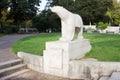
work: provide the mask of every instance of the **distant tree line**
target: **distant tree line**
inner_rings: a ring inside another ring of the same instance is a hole
[[[33,26],[39,28],[39,29],[44,30],[51,28],[51,29],[56,28],[59,32],[60,26],[60,21],[59,17],[52,13],[51,12],[49,9],[50,7],[60,5],[58,6],[62,6],[72,12],[77,14],[81,15],[82,18],[85,25],[89,25],[91,22],[91,24],[100,25],[98,24],[102,23],[102,25],[107,25],[105,24],[114,25],[119,25],[120,23],[120,3],[117,3],[117,0],[48,0],[48,3],[46,5],[45,11],[44,9],[38,16],[34,17],[33,22]],[[101,28],[103,29],[106,27]]]
[[[32,20],[33,17],[36,16],[38,9],[37,5],[38,6],[39,6],[40,0],[0,0],[0,32],[4,32],[9,33],[15,31],[17,31],[17,29],[21,27],[26,26],[26,25],[28,22],[28,21]],[[14,27],[14,30],[13,29]]]
[[[89,24],[90,21],[92,24],[100,22],[100,21],[105,22],[109,22],[113,25],[117,25],[120,24],[120,3],[117,3],[117,0],[53,0],[53,3],[52,1],[51,6],[59,5],[64,7],[71,11],[71,12],[76,13],[82,16],[84,23],[85,24]]]
[[[61,28],[60,21],[60,20],[58,16],[50,11],[50,7],[55,6],[62,6],[72,12],[78,14],[82,17],[84,24],[85,25],[89,25],[91,22],[92,26],[93,24],[98,25],[102,23],[102,25],[107,25],[105,24],[113,25],[117,25],[117,27],[120,23],[120,3],[117,2],[117,0],[46,0],[48,1],[44,10],[39,13],[41,14],[37,14],[38,10],[39,10],[37,6],[39,6],[40,0],[1,0],[0,3],[0,32],[3,32],[4,29],[2,28],[12,28],[8,26],[12,26],[14,28],[13,31],[17,31],[19,28],[24,27],[30,26],[36,28],[41,32],[49,32],[49,30],[56,32],[60,31],[60,26]],[[10,30],[11,29],[7,29],[6,31]],[[104,26],[103,30],[105,28]]]
[[[46,10],[43,10],[40,14],[36,16],[32,19],[33,21],[33,27],[35,27],[41,32],[49,32],[49,30],[52,30],[52,32],[59,32],[60,30],[60,21],[59,17],[55,14],[53,14],[50,10],[50,9]]]

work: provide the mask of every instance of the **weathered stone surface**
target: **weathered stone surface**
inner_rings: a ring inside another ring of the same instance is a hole
[[[19,76],[13,77],[11,79],[8,79],[8,80],[72,80],[68,78],[63,78],[63,77],[54,76],[54,75],[48,75],[48,74],[40,73],[35,71],[30,71],[26,73],[23,73],[24,74],[18,75]],[[72,79],[73,80],[73,79]],[[75,80],[76,80],[76,79]]]
[[[99,62],[93,59],[89,59],[85,60],[86,59],[78,60],[69,60],[69,57],[66,56],[70,56],[66,53],[62,53],[61,49],[57,50],[56,52],[52,53],[52,56],[51,54],[49,51],[44,54],[46,54],[46,58],[44,56],[44,58],[49,60],[49,59],[53,58],[55,58],[51,60],[53,61],[49,61],[49,64],[48,62],[46,66],[46,64],[42,57],[39,56],[35,57],[34,55],[28,54],[21,52],[18,53],[19,57],[21,57],[28,66],[29,68],[36,71],[45,73],[49,74],[53,74],[58,76],[65,77],[73,79],[77,79],[90,80],[97,80],[102,76],[109,76],[111,77],[107,79],[110,80],[119,80],[120,70],[120,63],[118,62]],[[53,55],[57,54],[58,55],[54,56]],[[117,72],[118,73],[113,73],[113,72]],[[56,64],[53,63],[56,62]],[[56,58],[57,60],[55,60]],[[33,57],[35,58],[32,58]],[[58,61],[58,64],[57,62]],[[51,65],[52,64],[54,65]]]
[[[113,72],[109,80],[120,80],[120,72]]]
[[[120,71],[120,63],[118,62],[103,62],[89,61],[72,60],[71,62],[70,60],[70,69],[69,70],[70,78],[76,79],[77,78],[79,79],[83,79],[87,80],[85,79],[94,80],[98,80],[100,76],[109,76],[113,73],[112,72],[116,71]]]
[[[24,63],[27,64],[28,68],[29,68],[36,71],[41,72],[43,72],[43,64],[44,66],[43,61],[43,57],[41,56],[34,55],[22,52],[18,52],[17,56],[23,59]]]
[[[46,50],[50,50],[48,51],[50,52],[54,50],[56,51],[61,49],[63,52],[64,53],[68,54],[68,56],[70,60],[73,59],[77,59],[82,58],[85,54],[91,50],[91,46],[89,40],[87,39],[77,39],[69,42],[59,41],[47,42],[46,45]]]
[[[69,64],[70,60],[74,59],[78,59],[83,57],[86,53],[90,51],[91,47],[90,42],[89,44],[89,40],[85,39],[81,40],[82,39],[78,39],[73,41],[68,42],[64,41],[59,41],[47,42],[46,45],[46,50],[44,50],[44,69],[45,73],[51,74],[64,77],[69,77]]]
[[[62,30],[61,28],[62,34],[62,35],[60,39],[60,41],[72,41],[74,38],[75,31],[75,27],[79,27],[80,29],[79,34],[78,32],[78,37],[79,39],[83,39],[82,32],[83,34],[83,22],[81,17],[77,14],[75,14],[69,11],[61,6],[55,6],[51,8],[51,11],[55,13],[60,17],[61,21],[61,24],[62,28],[61,26]]]
[[[49,50],[45,50],[44,53],[44,72],[48,74],[51,74],[64,77],[68,77],[68,68],[69,64],[67,63],[69,63],[68,59],[70,59],[67,57],[69,56],[63,53],[63,50],[61,49],[53,49],[55,50],[51,49],[53,50],[47,49]],[[65,55],[66,55],[66,59],[65,56]]]
[[[48,65],[49,64],[48,66],[52,68],[58,68],[58,69],[62,69],[62,64],[63,62],[62,62],[62,59],[63,57],[62,56],[63,54],[62,54],[62,50],[59,49],[59,50],[54,51],[54,50],[50,50],[50,53],[49,50],[48,51],[44,51],[44,53],[47,53],[43,56],[47,59],[45,59]],[[48,52],[49,54],[47,54]],[[50,55],[49,55],[50,54]],[[57,61],[56,61],[57,60]]]
[[[109,77],[102,77],[98,80],[109,80]]]

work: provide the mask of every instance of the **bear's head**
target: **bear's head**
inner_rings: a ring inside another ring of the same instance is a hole
[[[51,11],[55,13],[59,13],[63,8],[62,6],[55,6],[51,8]]]

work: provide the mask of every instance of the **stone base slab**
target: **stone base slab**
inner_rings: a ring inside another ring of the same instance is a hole
[[[102,76],[106,76],[106,77],[111,75],[114,72],[120,72],[120,62],[99,62],[93,59],[72,60],[68,62],[64,62],[62,61],[60,59],[62,57],[59,57],[59,59],[60,61],[58,61],[59,63],[63,62],[65,64],[61,65],[58,64],[51,65],[47,68],[43,66],[45,66],[44,59],[43,61],[44,57],[30,54],[22,52],[18,52],[18,57],[22,58],[25,64],[26,63],[28,67],[29,68],[36,71],[49,74],[57,75],[62,77],[66,77],[71,79],[92,80],[97,80]],[[45,70],[48,69],[50,68],[51,69],[46,72]],[[57,68],[53,67],[55,66],[59,67]],[[53,59],[55,57],[54,55]],[[48,63],[51,64],[51,62]],[[59,56],[58,54],[57,56]],[[57,60],[56,62],[57,63]]]
[[[68,54],[70,60],[73,59],[77,59],[82,58],[85,54],[91,50],[91,46],[89,40],[87,39],[78,39],[68,42],[62,41],[58,41],[48,42],[46,44],[46,50],[44,51],[50,51],[55,50],[56,51],[61,49],[63,52],[63,53]]]
[[[17,56],[21,58],[24,62],[26,65],[27,63],[27,67],[35,71],[41,72],[45,71],[43,69],[44,64],[43,61],[43,56],[39,56],[28,53],[22,52],[18,52]]]
[[[77,79],[90,80],[100,80],[98,79],[102,76],[106,76],[106,77],[110,76],[113,72],[120,72],[120,62],[105,62],[91,61],[87,61],[75,60],[71,60],[69,66],[70,64],[69,71],[69,78],[73,79]]]
[[[43,53],[44,59],[44,69],[45,73],[51,74],[64,77],[68,77],[69,75],[69,61],[74,59],[78,59],[82,58],[85,54],[91,50],[91,46],[88,39],[76,39],[78,40],[70,41],[71,42],[59,41],[47,42],[46,45],[46,50],[44,50],[44,55]]]

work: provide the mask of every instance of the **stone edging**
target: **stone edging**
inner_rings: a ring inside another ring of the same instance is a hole
[[[90,61],[86,60],[88,61],[82,60],[73,60],[69,62],[69,69],[68,74],[69,72],[68,78],[77,79],[83,79],[88,80],[86,79],[91,80],[97,80],[102,76],[108,76],[112,74],[113,72],[117,72],[120,71],[120,62],[102,62],[94,61]],[[18,52],[17,56],[18,54],[18,58],[19,57],[23,59],[24,63],[26,63],[28,67],[29,68],[36,71],[41,72],[45,73],[44,72],[44,65],[43,56],[39,56],[30,54],[23,52]],[[63,77],[62,75],[61,77]]]
[[[23,58],[23,62],[28,65],[27,66],[27,67],[38,72],[43,72],[43,57],[41,56],[39,56],[27,53],[23,52],[18,52],[17,56],[21,58],[22,60]]]

